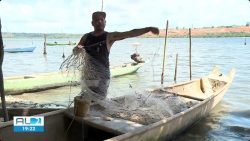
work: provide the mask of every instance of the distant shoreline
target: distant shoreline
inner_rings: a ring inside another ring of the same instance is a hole
[[[201,38],[220,37],[250,37],[250,26],[225,26],[221,27],[213,27],[197,28],[191,29],[192,38],[193,37]],[[177,38],[183,38],[188,37],[188,29],[169,29],[168,32],[168,37]],[[159,36],[161,37],[165,37],[165,29],[161,29],[160,32]],[[153,34],[149,33],[142,36],[146,37],[155,37]]]
[[[250,37],[250,26],[225,26],[221,27],[214,27],[196,28],[192,29],[192,37],[199,38],[205,38],[224,37]],[[3,38],[44,38],[44,33],[17,33],[3,32],[2,34]],[[168,37],[173,38],[184,38],[188,37],[188,29],[181,29],[175,28],[177,29],[169,29],[168,32]],[[82,38],[80,37],[84,34],[77,34],[57,33],[49,33],[45,35],[48,39],[65,38]],[[160,32],[159,36],[156,36],[150,33],[145,34],[139,37],[147,38],[150,38],[165,37],[165,29],[161,29]]]

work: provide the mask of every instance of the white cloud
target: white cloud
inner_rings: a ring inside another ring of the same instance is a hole
[[[104,9],[107,13],[107,30],[112,31],[116,30],[121,31],[147,26],[156,26],[160,28],[165,28],[165,23],[168,18],[171,27],[199,27],[210,26],[233,25],[243,25],[248,21],[250,21],[250,2],[247,0],[153,0],[104,0]],[[82,33],[92,30],[91,21],[91,13],[94,11],[101,10],[101,0],[70,0],[72,1],[64,0],[34,0],[30,1],[12,0],[5,0],[0,2],[0,12],[2,20],[3,31],[12,32],[45,32],[49,33],[53,32]]]

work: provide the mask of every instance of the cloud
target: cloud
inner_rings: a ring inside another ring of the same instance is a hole
[[[250,20],[250,2],[247,0],[180,0],[135,0],[104,0],[104,9],[107,13],[107,30],[112,31],[118,31],[131,30],[129,29],[150,26],[156,26],[160,28],[165,28],[166,21],[168,18],[170,27],[199,27],[210,26],[233,25],[243,25]],[[55,32],[59,33],[63,32],[70,33],[84,33],[92,30],[91,21],[91,13],[98,10],[101,10],[101,0],[93,0],[89,1],[85,0],[34,0],[30,1],[10,0],[0,1],[0,12],[2,20],[3,30],[5,32],[42,32],[48,33]]]

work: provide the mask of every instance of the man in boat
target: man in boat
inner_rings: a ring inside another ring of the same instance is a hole
[[[86,34],[81,38],[78,44],[73,50],[74,56],[81,52],[85,52],[85,65],[83,69],[82,78],[83,85],[81,94],[85,96],[86,95],[90,95],[91,97],[98,98],[98,100],[102,100],[106,98],[107,92],[109,85],[110,79],[109,58],[109,54],[112,46],[114,42],[128,38],[139,36],[148,32],[152,32],[154,34],[159,35],[159,29],[155,27],[147,27],[138,29],[134,29],[129,31],[123,32],[108,32],[104,30],[106,23],[106,13],[98,11],[92,14],[92,26],[94,27],[94,31]]]

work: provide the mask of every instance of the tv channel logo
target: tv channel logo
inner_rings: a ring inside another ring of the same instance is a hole
[[[14,119],[14,132],[44,132],[44,117],[42,116],[15,116]]]

